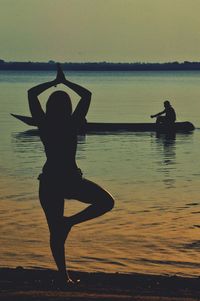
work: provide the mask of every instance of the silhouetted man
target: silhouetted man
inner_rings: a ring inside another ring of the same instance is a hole
[[[161,112],[158,113],[154,115],[151,115],[151,118],[157,117],[156,123],[160,124],[161,123],[170,124],[170,125],[175,123],[176,119],[176,114],[174,108],[173,108],[168,100],[166,100],[165,102],[164,100],[164,105],[165,109]],[[164,114],[165,114],[165,116],[160,116]]]

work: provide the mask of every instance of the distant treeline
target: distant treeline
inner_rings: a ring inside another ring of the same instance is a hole
[[[62,63],[62,67],[64,70],[79,71],[161,71],[170,70],[174,71],[183,70],[187,71],[188,70],[200,70],[200,62],[193,62],[185,61],[183,62],[178,62],[156,63],[121,63],[99,62],[92,62],[74,63],[70,62]],[[53,61],[45,62],[7,62],[3,60],[0,60],[0,70],[28,70],[32,71],[37,70],[56,70],[55,63],[57,63]]]

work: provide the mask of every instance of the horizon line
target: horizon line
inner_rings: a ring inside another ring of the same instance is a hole
[[[175,63],[179,64],[190,63],[200,63],[200,61],[188,61],[190,60],[179,61],[175,60],[171,61],[166,61],[158,62],[160,61],[155,62],[149,61],[122,61],[114,61],[116,62],[112,61],[69,61],[61,62],[56,60],[40,61],[23,60],[21,61],[16,60],[12,61],[12,60],[7,61],[3,59],[0,59],[0,63],[39,63],[54,64],[58,63],[63,64],[171,64]]]

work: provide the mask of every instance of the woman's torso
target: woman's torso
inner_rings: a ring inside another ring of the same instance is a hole
[[[45,151],[47,160],[43,168],[43,173],[49,176],[56,176],[58,177],[69,176],[75,172],[76,172],[78,168],[76,162],[77,138],[77,128],[75,123],[72,118],[68,120],[52,122],[46,119],[43,123],[39,129],[40,135],[41,140],[44,146]]]

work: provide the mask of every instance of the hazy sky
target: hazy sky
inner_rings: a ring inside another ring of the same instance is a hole
[[[200,61],[200,0],[0,0],[0,58],[7,60],[18,60],[46,61],[51,60],[62,61],[113,61],[130,62],[141,61],[145,62],[185,60]]]

